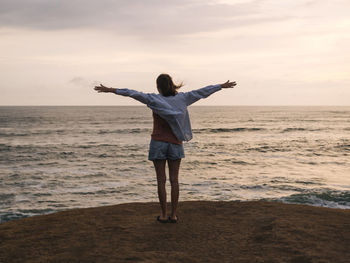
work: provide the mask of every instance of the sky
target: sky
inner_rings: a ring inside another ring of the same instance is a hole
[[[93,87],[101,83],[108,87],[136,89],[143,92],[156,93],[155,78],[162,73],[169,73],[177,83],[184,82],[183,92],[230,80],[239,83],[234,89],[225,90],[197,103],[201,105],[350,105],[350,0],[171,0],[0,0],[0,105],[140,105],[136,100],[111,94],[102,94],[94,92]]]

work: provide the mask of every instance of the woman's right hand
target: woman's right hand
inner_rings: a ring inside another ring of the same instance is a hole
[[[109,88],[101,84],[99,85],[101,86],[95,86],[94,90],[98,91],[99,93],[103,92],[104,93],[113,92],[113,93],[117,90],[114,88]]]
[[[232,82],[231,83],[228,79],[228,81],[222,84],[221,85],[222,88],[232,88],[238,84],[234,81]]]

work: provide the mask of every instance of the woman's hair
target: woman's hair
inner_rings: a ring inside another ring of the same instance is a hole
[[[175,96],[177,93],[177,89],[181,88],[183,85],[183,83],[178,84],[180,85],[175,85],[173,82],[171,77],[167,74],[160,74],[157,78],[156,82],[157,84],[157,88],[160,94],[164,96]]]

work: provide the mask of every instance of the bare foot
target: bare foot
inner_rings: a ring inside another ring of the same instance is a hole
[[[162,220],[167,220],[169,218],[166,216],[162,217],[164,216],[159,216],[159,219]]]
[[[169,216],[169,219],[171,223],[176,223],[177,221],[177,216],[175,215],[171,215],[173,216]]]

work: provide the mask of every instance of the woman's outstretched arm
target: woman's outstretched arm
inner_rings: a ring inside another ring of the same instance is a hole
[[[186,103],[188,106],[192,104],[200,99],[205,98],[218,91],[222,89],[223,88],[232,88],[238,84],[235,81],[231,82],[228,79],[228,81],[222,84],[212,85],[196,90],[184,93],[185,97]]]
[[[113,93],[119,95],[131,97],[139,101],[144,104],[148,105],[151,102],[152,98],[152,94],[145,93],[134,90],[128,89],[110,88],[100,84],[100,86],[95,86],[94,90],[98,91],[100,93]]]

